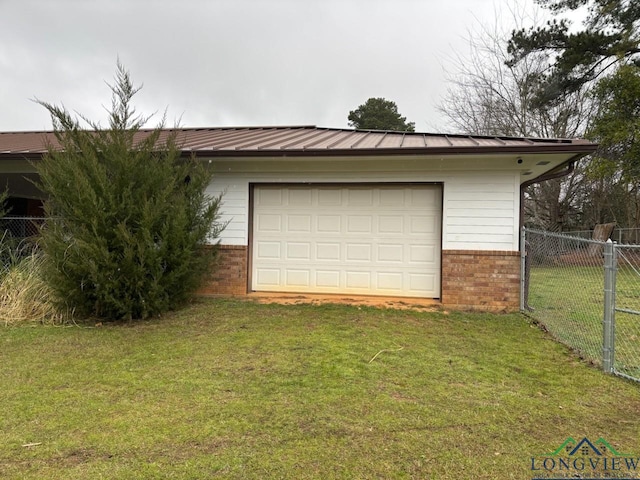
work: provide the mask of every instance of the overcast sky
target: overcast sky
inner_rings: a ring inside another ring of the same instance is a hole
[[[110,91],[104,82],[112,82],[118,57],[136,83],[144,85],[134,102],[141,114],[167,110],[170,126],[178,119],[183,127],[278,125],[314,125],[326,127],[347,127],[347,114],[371,97],[382,97],[397,102],[400,113],[415,123],[417,131],[442,132],[447,128],[436,107],[447,89],[444,70],[452,58],[468,51],[468,31],[481,23],[494,24],[495,12],[508,4],[507,0],[79,0],[0,0],[0,131],[49,130],[52,124],[48,114],[33,98],[64,105],[95,120],[105,119],[103,107],[110,105]]]

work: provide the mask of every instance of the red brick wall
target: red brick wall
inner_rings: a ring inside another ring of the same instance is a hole
[[[198,293],[205,294],[247,295],[247,266],[248,250],[247,246],[219,245],[218,257],[213,274],[209,277],[205,279],[205,283]]]
[[[519,310],[520,294],[520,253],[511,251],[445,250],[442,253],[442,303],[449,308],[491,311],[515,311]]]
[[[519,310],[520,290],[520,253],[511,251],[443,250],[442,255],[442,302],[444,306],[455,309],[493,311],[515,311]],[[247,246],[238,246],[220,245],[217,266],[212,276],[206,280],[199,293],[208,294],[243,295],[247,294],[247,272],[248,250]]]

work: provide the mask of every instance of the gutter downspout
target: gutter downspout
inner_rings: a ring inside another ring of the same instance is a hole
[[[524,223],[524,206],[525,190],[528,186],[545,181],[560,178],[569,175],[575,171],[575,163],[585,155],[583,154],[579,154],[570,159],[564,169],[556,172],[555,169],[540,176],[522,183],[520,189],[520,220],[519,224],[521,232]],[[521,244],[519,248],[523,248]]]
[[[526,251],[524,228],[524,209],[525,191],[527,187],[533,184],[548,180],[560,178],[573,173],[575,169],[575,162],[583,155],[578,155],[569,160],[567,165],[561,171],[553,171],[563,166],[562,165],[551,171],[536,178],[527,181],[521,184],[520,193],[520,213],[519,244],[521,258],[520,293],[520,308],[522,312],[531,311],[532,309],[528,304],[529,294],[530,266]]]

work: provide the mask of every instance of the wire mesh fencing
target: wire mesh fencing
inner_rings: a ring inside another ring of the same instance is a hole
[[[0,274],[7,271],[8,268],[23,258],[30,255],[34,249],[38,247],[38,240],[41,229],[45,223],[45,219],[37,217],[4,217],[0,219]]]
[[[615,306],[615,333],[614,366],[615,372],[636,379],[640,379],[640,245],[615,245],[616,255]]]
[[[577,352],[581,357],[611,373],[615,373],[640,381],[640,246],[623,245],[554,233],[525,229],[523,233],[524,254],[523,259],[523,282],[522,309],[542,325],[551,335]]]
[[[618,244],[640,245],[640,229],[636,228],[620,228],[616,227],[611,235],[611,239]],[[593,235],[593,230],[579,230],[573,231],[563,232],[563,235],[588,239],[591,239]]]
[[[42,226],[44,225],[45,219],[38,217],[4,217],[0,219],[0,236],[4,234],[6,238],[24,239],[34,237],[38,235]]]

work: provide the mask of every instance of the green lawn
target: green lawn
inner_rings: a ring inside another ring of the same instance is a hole
[[[604,307],[604,267],[566,266],[532,267],[529,291],[529,304],[533,309],[531,316],[541,322],[556,338],[570,346],[595,364],[601,365]],[[640,378],[640,316],[616,312],[616,351],[615,364],[618,371]],[[616,285],[616,307],[640,311],[640,275],[635,269],[620,267],[618,271]]]
[[[185,310],[146,322],[85,327],[0,327],[0,406],[0,479],[210,479],[374,479],[532,479],[531,456],[553,451],[568,437],[604,438],[622,452],[640,452],[640,385],[607,375],[585,364],[520,315],[501,315],[402,311],[335,305],[263,305],[241,300],[201,300]]]

